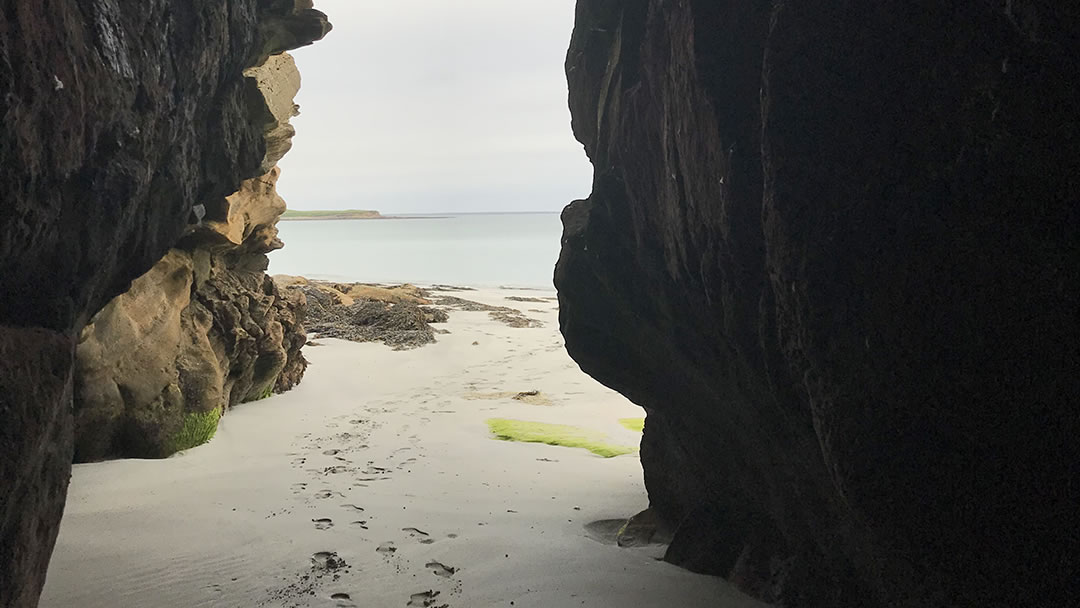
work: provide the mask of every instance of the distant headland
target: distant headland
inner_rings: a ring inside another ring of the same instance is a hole
[[[387,219],[387,216],[383,216],[378,210],[360,210],[356,209],[338,210],[297,210],[289,209],[284,212],[280,219],[283,220],[346,220]]]

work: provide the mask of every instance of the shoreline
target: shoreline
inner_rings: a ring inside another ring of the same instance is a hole
[[[561,211],[516,211],[494,212],[443,212],[435,214],[407,214],[385,215],[377,211],[360,210],[352,212],[344,211],[340,213],[334,213],[330,211],[312,211],[296,210],[288,209],[283,215],[279,217],[277,221],[333,221],[356,220],[399,220],[422,219],[451,219],[455,217],[466,216],[491,215],[497,216],[516,215],[559,215]]]
[[[381,215],[368,217],[343,215],[339,216],[308,216],[280,217],[277,221],[329,221],[380,220],[403,220],[426,219],[448,219],[452,217],[448,215],[414,216]]]
[[[449,292],[458,291],[466,292],[475,291],[540,292],[544,293],[557,294],[554,285],[542,286],[486,285],[464,285],[448,284],[423,280],[416,281],[408,280],[389,280],[385,281],[360,279],[335,275],[305,274],[299,275],[267,272],[268,276],[290,279],[299,278],[314,282],[327,283],[357,284],[388,288],[403,286],[411,286],[430,291],[445,291]]]
[[[40,606],[197,606],[331,607],[428,605],[452,608],[598,606],[764,607],[716,577],[701,576],[656,560],[664,546],[618,547],[594,530],[613,520],[624,520],[648,506],[637,452],[605,458],[581,447],[499,440],[492,432],[492,421],[519,420],[543,429],[558,425],[581,427],[615,447],[636,447],[641,434],[625,421],[643,417],[642,409],[583,374],[566,353],[558,329],[558,302],[515,302],[520,290],[475,289],[434,292],[440,297],[462,298],[489,306],[513,306],[544,324],[540,327],[509,327],[480,310],[453,310],[434,344],[397,352],[379,343],[321,339],[303,349],[312,367],[293,391],[231,408],[212,441],[164,460],[122,460],[75,465],[67,509]]]

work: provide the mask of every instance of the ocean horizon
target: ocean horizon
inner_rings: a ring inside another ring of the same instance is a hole
[[[562,226],[557,212],[442,212],[438,213],[387,213],[385,218],[288,221],[279,222],[278,230],[285,247],[270,254],[269,274],[296,275],[325,280],[383,283],[441,284],[474,287],[508,287],[534,289],[553,289],[553,272],[559,253]]]

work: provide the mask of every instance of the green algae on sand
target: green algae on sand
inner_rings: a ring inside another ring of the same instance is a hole
[[[621,418],[618,422],[624,427],[632,431],[643,432],[645,422],[645,418]]]
[[[575,426],[497,418],[487,419],[488,426],[498,440],[538,443],[567,447],[584,448],[604,458],[608,458],[636,452],[638,448],[607,443],[605,434]]]

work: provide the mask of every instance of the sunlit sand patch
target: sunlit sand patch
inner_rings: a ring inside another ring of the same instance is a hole
[[[638,448],[609,443],[605,434],[595,431],[574,426],[498,418],[491,418],[487,423],[495,438],[499,440],[534,443],[542,443],[550,445],[586,449],[601,457],[608,458],[636,452]]]

